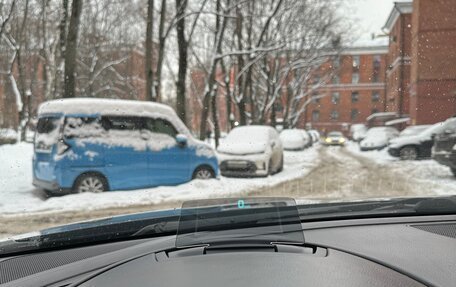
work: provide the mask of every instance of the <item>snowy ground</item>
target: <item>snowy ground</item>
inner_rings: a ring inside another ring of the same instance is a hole
[[[356,155],[369,159],[378,164],[380,168],[387,168],[398,175],[399,179],[401,179],[405,182],[413,182],[413,187],[414,187],[425,195],[452,195],[456,194],[456,179],[453,175],[448,167],[442,165],[431,159],[427,159],[411,161],[403,161],[389,155],[386,149],[379,151],[375,151],[361,152],[357,144],[353,143],[349,143],[347,146],[347,150]]]
[[[49,212],[94,210],[102,208],[122,207],[133,205],[158,204],[170,201],[179,201],[200,198],[229,196],[254,190],[271,187],[280,183],[304,176],[318,163],[318,153],[315,148],[310,149],[300,152],[286,152],[284,160],[285,165],[283,172],[267,178],[253,178],[243,179],[222,177],[218,179],[205,181],[197,180],[177,186],[149,188],[131,191],[118,191],[99,194],[77,194],[58,197],[46,198],[43,192],[34,188],[32,184],[32,165],[33,145],[26,143],[22,143],[15,145],[0,145],[0,215],[32,214]]]
[[[380,151],[360,152],[356,143],[348,143],[346,148],[330,147],[314,147],[301,152],[286,152],[284,172],[266,178],[251,178],[243,179],[223,177],[207,181],[194,181],[174,187],[159,187],[128,191],[119,191],[100,194],[78,194],[47,198],[43,192],[32,187],[32,172],[31,161],[33,153],[32,145],[27,143],[0,146],[0,215],[9,216],[68,211],[90,211],[108,208],[125,207],[139,205],[159,205],[171,202],[199,198],[231,196],[240,194],[259,195],[279,195],[313,199],[343,199],[390,196],[410,196],[447,195],[456,193],[456,180],[448,169],[431,160],[401,161],[388,155],[386,150]]]

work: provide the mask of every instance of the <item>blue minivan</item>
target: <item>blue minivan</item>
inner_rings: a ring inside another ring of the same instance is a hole
[[[40,105],[38,112],[38,121],[34,144],[33,171],[33,185],[53,193],[82,192],[101,192],[111,190],[121,190],[134,189],[164,185],[176,185],[195,179],[205,179],[218,177],[219,171],[216,155],[211,146],[194,138],[172,108],[166,105],[148,102],[106,99],[75,98],[49,101]]]

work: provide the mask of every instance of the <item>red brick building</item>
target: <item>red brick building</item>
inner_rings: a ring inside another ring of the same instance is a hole
[[[373,113],[382,112],[385,110],[385,77],[386,55],[388,51],[388,47],[384,46],[376,46],[372,47],[362,47],[350,48],[343,51],[338,60],[332,64],[336,72],[332,80],[319,88],[315,95],[320,98],[313,101],[306,110],[299,126],[302,128],[314,128],[323,132],[335,130],[347,132],[351,124],[358,123],[364,123],[367,117]]]
[[[402,114],[410,114],[410,124],[430,124],[442,121],[456,114],[456,16],[456,0],[414,0],[413,2],[401,3],[396,3],[390,15],[384,28],[390,35],[390,44],[388,56],[387,87],[387,110]]]

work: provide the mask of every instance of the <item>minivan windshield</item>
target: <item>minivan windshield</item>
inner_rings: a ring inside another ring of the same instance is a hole
[[[291,198],[301,214],[311,215],[313,220],[332,220],[344,205],[349,211],[353,203],[373,203],[373,208],[353,209],[352,218],[388,211],[388,217],[418,212],[412,207],[420,201],[456,195],[456,10],[456,0],[331,0],[147,0],[119,1],[97,0],[2,0],[0,4],[0,238],[23,238],[23,233],[43,234],[63,232],[65,245],[87,236],[113,240],[127,229],[123,235],[169,234],[176,227],[156,219],[171,216],[165,222],[175,222],[184,201],[237,198],[243,215],[255,212],[246,208],[252,198]],[[59,236],[42,238],[50,247]],[[435,208],[424,212],[439,214]],[[82,231],[93,224],[98,228]],[[147,220],[146,227],[136,221]],[[227,219],[220,225],[229,228]]]

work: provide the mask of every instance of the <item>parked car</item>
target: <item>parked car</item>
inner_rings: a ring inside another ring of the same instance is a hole
[[[456,142],[456,118],[450,118],[444,122],[441,133],[437,134],[434,139],[434,144],[432,150],[432,158],[441,164],[449,167],[456,177],[456,152],[455,148]]]
[[[353,124],[350,128],[350,136],[353,141],[358,142],[359,142],[364,139],[365,136],[368,129],[367,129],[366,125],[362,124]]]
[[[364,139],[360,143],[360,147],[361,151],[378,150],[385,148],[390,140],[397,137],[399,133],[396,128],[390,127],[373,127],[368,130]]]
[[[311,137],[314,144],[315,143],[316,143],[320,141],[320,133],[316,130],[312,129],[307,131]]]
[[[415,160],[419,158],[427,158],[431,156],[431,152],[434,141],[434,137],[438,134],[442,132],[444,127],[444,123],[442,122],[428,127],[416,135],[402,136],[391,140],[388,147],[388,153],[392,156],[401,158],[403,160]]]
[[[1,128],[0,131],[0,145],[5,144],[12,144],[16,143],[18,138],[18,134],[14,129],[10,128]]]
[[[35,141],[35,152],[33,160],[33,185],[54,192],[101,192],[109,190],[117,190],[132,189],[163,185],[176,185],[197,178],[203,179],[216,177],[218,173],[218,164],[215,152],[209,145],[193,138],[188,129],[169,106],[155,103],[135,101],[100,99],[68,99],[45,102],[39,107]]]
[[[233,129],[228,135],[218,148],[219,160],[221,174],[225,176],[239,176],[243,177],[266,176],[279,172],[283,169],[283,147],[279,135],[275,129],[269,126],[242,126]]]
[[[312,144],[312,140],[309,135],[305,130],[297,129],[285,129],[287,130],[283,130],[280,134],[280,138],[282,142],[284,150],[302,150],[308,147]]]
[[[416,135],[427,129],[431,127],[433,125],[413,125],[405,128],[405,129],[400,132],[399,136],[402,137],[414,135]]]
[[[342,132],[336,131],[331,131],[333,132],[329,132],[325,138],[324,143],[326,145],[335,145],[342,146],[345,144],[346,140]]]

